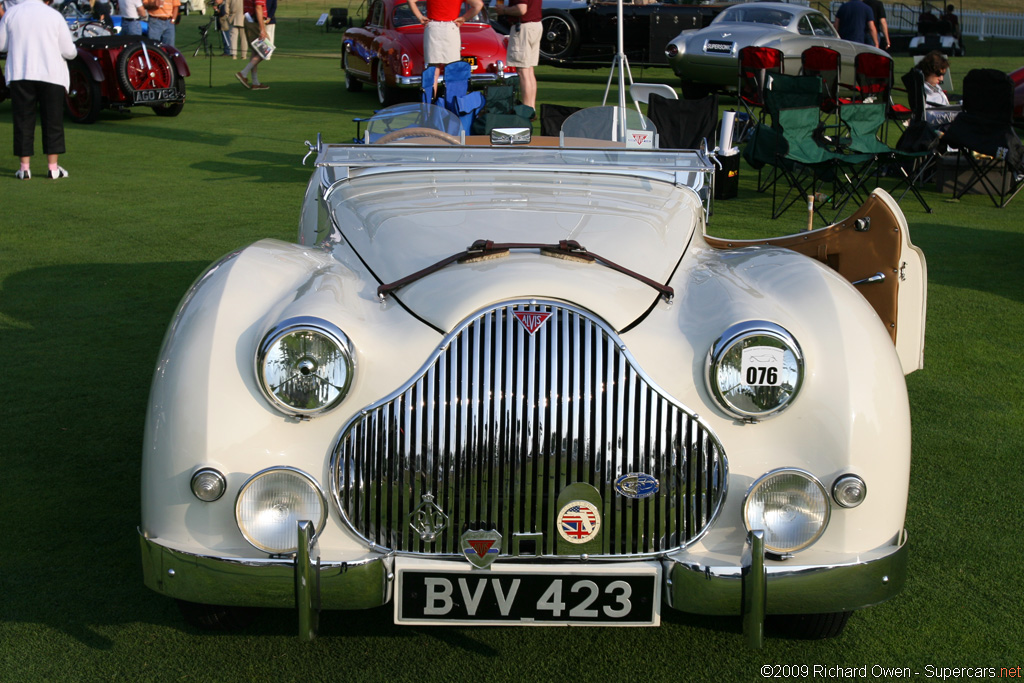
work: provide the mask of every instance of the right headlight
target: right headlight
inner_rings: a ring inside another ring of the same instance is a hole
[[[351,385],[354,368],[354,357],[351,344],[346,336],[335,326],[320,318],[298,317],[286,320],[270,331],[261,342],[256,356],[256,370],[262,391],[274,407],[286,414],[300,416],[312,416],[332,409],[343,400]]]
[[[746,321],[732,326],[725,331],[712,346],[706,360],[705,379],[710,392],[726,412],[741,419],[756,420],[773,416],[788,407],[799,391],[804,373],[804,359],[797,341],[782,327],[766,321]]]
[[[825,530],[830,517],[830,499],[823,485],[810,473],[794,468],[784,468],[766,473],[751,486],[743,505],[744,524],[748,530],[760,529],[764,531],[766,549],[779,554],[796,552],[813,544]]]

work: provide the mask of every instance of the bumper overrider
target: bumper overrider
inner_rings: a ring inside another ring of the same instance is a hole
[[[680,611],[711,615],[741,615],[747,644],[758,648],[763,641],[763,623],[767,614],[825,613],[855,610],[884,602],[903,590],[907,565],[907,536],[905,532],[883,547],[832,564],[800,565],[792,561],[766,563],[763,531],[749,531],[744,551],[734,564],[712,566],[684,550],[672,553],[644,565],[655,565],[660,576],[659,592],[665,604]],[[396,554],[387,554],[355,562],[333,561],[321,558],[311,522],[298,523],[298,551],[291,557],[231,558],[200,555],[170,548],[139,531],[145,585],[166,596],[193,602],[226,605],[298,608],[300,637],[309,640],[316,636],[320,609],[360,609],[378,607],[391,601],[394,593]],[[447,559],[435,561],[440,570],[465,570],[468,564]],[[571,576],[574,564],[558,564]],[[518,570],[529,573],[530,564],[519,564]],[[472,569],[472,574],[485,574],[491,569]]]

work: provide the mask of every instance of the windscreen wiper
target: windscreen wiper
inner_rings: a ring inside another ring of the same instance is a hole
[[[453,263],[469,263],[507,256],[513,250],[524,250],[537,249],[543,255],[590,263],[598,263],[635,279],[653,288],[667,301],[671,301],[674,296],[673,288],[655,281],[589,251],[574,240],[562,240],[555,244],[531,243],[496,243],[490,240],[477,240],[465,250],[443,259],[434,264],[391,283],[380,285],[377,290],[378,297],[383,300],[391,293],[426,276],[436,272]]]

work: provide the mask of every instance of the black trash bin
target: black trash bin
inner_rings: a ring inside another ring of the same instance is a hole
[[[741,156],[738,152],[728,156],[717,155],[717,159],[722,168],[715,167],[715,183],[714,196],[715,200],[725,200],[737,197],[738,189],[740,160]]]

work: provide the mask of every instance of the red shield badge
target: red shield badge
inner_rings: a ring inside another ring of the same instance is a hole
[[[501,535],[495,530],[468,530],[461,537],[462,550],[467,560],[477,568],[486,568],[499,556],[501,547]]]
[[[516,311],[514,314],[519,321],[531,336],[551,317],[552,313],[548,312],[525,311],[525,312]]]

